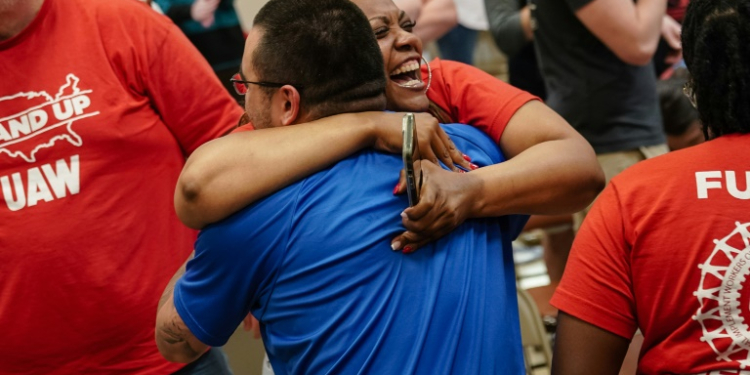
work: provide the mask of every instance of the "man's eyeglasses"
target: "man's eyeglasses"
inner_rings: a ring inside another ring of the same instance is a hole
[[[254,84],[259,86],[266,87],[278,88],[291,84],[261,81],[256,82],[243,80],[240,74],[236,73],[229,81],[232,82],[235,92],[239,95],[244,96],[248,90],[249,84]],[[301,86],[295,85],[291,85],[299,90],[301,89]]]

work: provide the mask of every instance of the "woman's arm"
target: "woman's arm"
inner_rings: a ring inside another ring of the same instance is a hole
[[[466,174],[451,176],[427,169],[419,204],[404,211],[403,223],[408,230],[392,240],[394,250],[408,246],[412,251],[447,234],[469,217],[492,217],[510,214],[559,214],[575,212],[587,206],[604,186],[604,176],[591,145],[557,114],[539,101],[530,101],[522,106],[509,121],[500,141],[500,146],[509,161],[476,170]]]
[[[307,124],[237,133],[208,142],[196,150],[189,158],[179,178],[175,194],[175,206],[178,216],[187,226],[198,229],[210,223],[223,219],[243,207],[259,199],[334,163],[361,149],[371,146],[383,151],[397,153],[401,151],[402,139],[401,129],[403,113],[368,112],[333,116],[317,120]],[[420,124],[418,136],[422,155],[428,158],[438,158],[448,165],[459,164],[467,168],[469,164],[432,117],[427,114],[417,114],[416,122]]]
[[[472,172],[482,176],[485,183],[472,210],[472,217],[487,217],[514,213],[531,214],[559,214],[576,212],[586,207],[598,194],[604,186],[604,176],[591,145],[563,119],[551,109],[539,101],[531,101],[521,107],[511,119],[506,128],[500,141],[501,148],[509,161]]]

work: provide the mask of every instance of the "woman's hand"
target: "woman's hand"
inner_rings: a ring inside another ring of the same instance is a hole
[[[415,113],[415,121],[420,154],[422,159],[429,160],[436,164],[440,161],[453,170],[458,171],[455,165],[460,165],[467,169],[472,169],[468,158],[457,149],[450,138],[440,126],[437,120],[431,115],[427,113]],[[376,138],[372,147],[385,152],[400,154],[403,146],[402,119],[405,113],[383,113],[386,118],[375,128]],[[399,186],[403,188],[403,181]]]
[[[401,250],[405,253],[410,253],[427,243],[434,241],[449,233],[466,220],[475,210],[474,205],[482,200],[476,198],[477,192],[481,191],[482,180],[469,173],[452,173],[431,162],[424,160],[421,163],[423,182],[420,192],[418,204],[403,211],[402,216],[402,221],[407,231],[393,239],[391,247],[395,250]]]

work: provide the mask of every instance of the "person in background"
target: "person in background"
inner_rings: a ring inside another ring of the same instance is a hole
[[[682,57],[682,50],[680,38],[681,30],[681,26],[686,8],[690,0],[667,0],[667,7],[666,14],[662,23],[662,36],[654,56],[654,67],[656,71],[657,77],[664,78],[663,75],[672,66],[678,63]]]
[[[466,221],[443,239],[407,257],[391,250],[391,235],[404,230],[399,214],[408,206],[407,198],[390,193],[393,177],[404,164],[400,156],[365,150],[256,202],[230,218],[203,229],[196,244],[196,254],[157,317],[157,343],[162,353],[171,360],[189,361],[211,345],[222,345],[250,310],[259,319],[267,351],[276,374],[371,373],[449,374],[459,369],[467,373],[523,374],[523,365],[512,259],[509,244],[526,219],[522,215]],[[241,72],[248,115],[256,128],[287,127],[340,112],[386,109],[385,80],[382,57],[364,13],[349,0],[271,0],[258,12],[249,35]],[[474,128],[460,125],[445,128],[457,144],[481,167],[504,160],[495,142]],[[420,169],[425,181],[438,180],[477,195],[482,181],[471,173],[453,173],[423,160]],[[306,70],[294,70],[300,61],[306,62]]]
[[[547,104],[564,118],[587,139],[594,149],[607,181],[629,166],[642,160],[668,152],[662,127],[656,90],[656,79],[652,59],[661,34],[661,28],[668,0],[642,0],[635,2],[628,0],[532,0],[529,6],[536,26],[534,40],[547,90]],[[575,216],[577,228],[585,215],[584,211]]]
[[[477,40],[477,30],[487,30],[488,26],[481,0],[395,0],[394,2],[399,8],[404,10],[415,23],[414,32],[425,43],[436,42],[439,49],[440,55],[443,59],[460,62],[471,65],[473,61],[474,50]]]
[[[685,15],[682,38],[686,65],[692,76],[685,87],[685,93],[696,106],[708,141],[637,164],[614,178],[597,200],[576,238],[565,275],[552,302],[561,310],[553,366],[553,375],[616,374],[635,329],[643,332],[643,344],[638,361],[638,374],[745,374],[748,364],[746,320],[750,295],[746,287],[750,266],[750,214],[748,210],[750,167],[747,161],[750,156],[750,107],[746,106],[750,93],[750,50],[750,3],[742,0],[692,0]]]
[[[702,127],[698,111],[692,105],[689,98],[684,95],[683,90],[684,85],[690,80],[690,76],[686,68],[676,68],[670,78],[657,81],[657,90],[660,101],[660,106],[663,124],[666,135],[669,148],[673,151],[696,145],[702,143],[705,139],[702,131]]]
[[[244,34],[238,16],[234,7],[234,0],[153,0],[164,12],[185,34],[207,60],[222,83],[230,93],[234,93],[229,80],[237,71],[241,61],[244,44]]]
[[[539,69],[533,42],[533,27],[531,19],[531,10],[525,0],[484,0],[485,6],[489,23],[489,29],[497,46],[508,58],[509,83],[514,86],[538,96],[543,100],[547,97],[544,82]]]
[[[0,93],[0,297],[0,374],[224,374],[229,372],[221,351],[211,349],[189,367],[164,361],[153,341],[155,317],[159,297],[172,276],[191,253],[196,233],[180,224],[172,207],[173,188],[186,159],[198,146],[231,130],[243,112],[220,84],[207,63],[173,23],[136,0],[4,0],[0,2],[0,71],[4,72]]]
[[[442,58],[449,60],[458,61],[466,64],[473,65],[474,61],[474,52],[478,41],[479,31],[485,31],[489,29],[489,26],[483,2],[483,0],[453,0],[455,8],[457,25],[436,41],[438,47]]]
[[[394,2],[398,8],[403,10],[414,22],[413,32],[425,43],[429,43],[439,40],[458,26],[458,13],[454,0],[395,0]],[[466,41],[473,47],[475,41],[471,39]]]

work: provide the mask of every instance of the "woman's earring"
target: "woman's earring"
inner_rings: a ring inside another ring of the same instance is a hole
[[[432,73],[431,68],[429,64],[426,59],[422,56],[421,58],[424,63],[427,67],[428,71],[428,81],[425,90],[425,92],[429,90],[431,84],[432,78]]]

